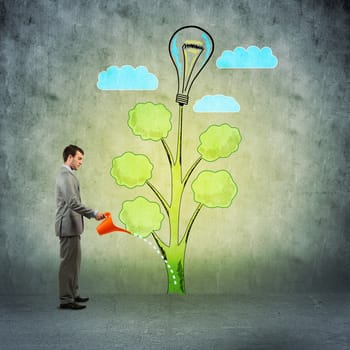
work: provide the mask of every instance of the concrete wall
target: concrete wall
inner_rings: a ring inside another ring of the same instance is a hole
[[[216,46],[214,56],[192,89],[190,105],[185,109],[185,165],[197,158],[198,135],[211,124],[229,123],[239,128],[243,137],[240,150],[231,157],[209,164],[203,163],[200,169],[229,169],[240,189],[232,207],[225,209],[202,209],[192,229],[186,256],[186,284],[188,293],[242,293],[265,292],[274,293],[339,290],[350,287],[349,172],[349,109],[350,9],[346,1],[324,1],[192,0],[92,1],[6,0],[0,3],[1,29],[1,126],[0,149],[1,177],[0,290],[1,294],[31,294],[54,293],[57,285],[58,241],[54,234],[55,200],[55,176],[61,164],[61,152],[68,143],[79,144],[85,151],[85,163],[77,174],[81,183],[83,201],[94,208],[111,211],[117,223],[122,201],[142,195],[155,200],[148,188],[127,189],[116,185],[109,173],[112,158],[126,151],[148,154],[156,164],[154,183],[165,189],[170,179],[161,143],[143,141],[133,135],[127,124],[128,112],[136,103],[148,101],[163,103],[177,116],[175,71],[168,54],[168,42],[173,32],[183,25],[195,24],[203,27],[213,36]],[[117,233],[100,238],[95,232],[96,221],[87,221],[83,241],[82,287],[92,293],[166,293],[166,270],[156,253],[140,239]],[[157,91],[111,92],[97,90],[97,74],[111,65],[145,66],[158,77],[159,86]],[[251,45],[271,47],[280,64],[274,70],[217,70],[215,61],[222,51]],[[196,114],[192,108],[194,101],[207,94],[222,94],[235,97],[242,110],[234,114]],[[192,210],[192,196],[189,190],[185,195],[184,213]],[[167,237],[166,224],[160,234]],[[174,137],[170,135],[170,144],[174,145]]]

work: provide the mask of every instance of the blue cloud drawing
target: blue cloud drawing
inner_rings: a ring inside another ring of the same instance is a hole
[[[255,46],[251,46],[246,49],[242,47],[236,47],[233,51],[225,50],[217,60],[216,64],[219,69],[272,69],[276,67],[278,63],[277,57],[272,54],[272,50],[268,47],[264,47],[261,49]]]
[[[225,113],[240,112],[240,106],[234,98],[229,96],[219,95],[207,95],[196,101],[193,108],[194,112],[205,113]]]
[[[156,90],[158,86],[158,81],[157,77],[153,74],[149,72],[147,68],[143,66],[139,66],[135,68],[129,65],[125,65],[121,67],[115,66],[111,66],[105,71],[99,72],[97,86],[101,90]]]

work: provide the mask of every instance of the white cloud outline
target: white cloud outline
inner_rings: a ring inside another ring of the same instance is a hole
[[[106,70],[99,73],[98,76],[97,88],[101,90],[117,91],[120,90],[132,91],[141,90],[156,90],[158,87],[158,81],[157,77],[153,74],[149,72],[147,67],[143,66],[134,67],[130,65],[124,65],[120,67],[113,65],[114,66],[109,66]]]
[[[271,47],[264,47],[260,49],[256,46],[250,46],[246,49],[242,47],[237,47],[233,50],[224,50],[221,55],[216,61],[216,66],[220,69],[273,69],[277,67],[278,63],[277,57],[273,55]]]
[[[197,113],[236,113],[240,111],[240,106],[238,102],[234,98],[230,96],[226,96],[221,94],[215,95],[206,95],[201,98],[194,103],[193,110]]]

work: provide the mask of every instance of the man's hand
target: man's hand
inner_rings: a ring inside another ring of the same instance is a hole
[[[98,222],[99,221],[105,218],[105,216],[103,212],[97,212],[95,218]]]

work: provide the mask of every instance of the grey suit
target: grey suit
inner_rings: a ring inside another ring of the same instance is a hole
[[[79,279],[81,256],[80,235],[82,234],[84,226],[83,219],[84,216],[88,218],[94,217],[95,211],[81,203],[79,182],[71,170],[62,165],[56,179],[56,206],[57,204],[55,227],[56,234],[60,239],[60,255],[61,259],[59,271],[59,296],[61,304],[66,303],[74,302],[74,298],[78,296]]]
[[[55,227],[56,235],[60,237],[81,235],[83,231],[83,216],[90,218],[94,217],[94,211],[81,203],[79,182],[73,173],[64,166],[62,166],[57,176],[56,183],[56,204],[57,206]]]

